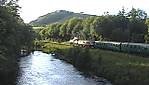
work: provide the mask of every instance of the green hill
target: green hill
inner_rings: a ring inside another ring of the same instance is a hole
[[[35,26],[46,25],[52,23],[60,22],[64,22],[64,21],[69,19],[73,17],[81,18],[85,18],[89,16],[91,16],[91,15],[79,13],[76,13],[64,10],[57,10],[57,11],[50,13],[49,13],[45,15],[41,16],[35,20],[32,21],[28,24]]]

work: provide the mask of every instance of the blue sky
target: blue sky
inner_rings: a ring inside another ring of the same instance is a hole
[[[22,8],[20,10],[20,14],[21,16],[24,20],[27,23],[45,14],[58,10],[66,10],[79,13],[80,12],[84,12],[86,14],[100,15],[105,14],[103,13],[107,11],[111,14],[117,14],[119,10],[121,10],[123,5],[127,12],[128,11],[133,7],[135,8],[139,8],[147,12],[149,16],[149,8],[148,3],[149,5],[149,0],[20,0],[19,3],[19,4]]]

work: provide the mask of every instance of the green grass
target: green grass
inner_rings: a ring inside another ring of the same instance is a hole
[[[65,51],[65,50],[73,47],[67,42],[63,42],[61,43],[49,41],[45,40],[46,41],[38,41],[36,42],[40,44],[38,45],[42,48],[38,48],[44,51],[45,52],[55,52],[59,50],[61,50]]]
[[[33,27],[33,29],[36,29],[34,30],[39,29],[43,29],[45,27]]]
[[[77,48],[77,49],[66,43],[47,42],[43,44],[43,49],[46,49],[46,52],[57,52],[61,54],[63,58],[73,64],[76,68],[80,67],[80,65],[85,67],[88,68],[89,72],[95,75],[101,76],[107,79],[113,83],[113,85],[148,85],[149,83],[149,58],[142,57],[142,56],[133,55],[125,53],[115,52],[105,50],[97,49],[87,49],[88,51],[84,51],[87,50],[83,48]],[[82,65],[83,64],[85,65]]]
[[[113,85],[148,85],[149,81],[149,58],[145,58],[140,56],[131,55],[129,54],[116,52],[101,50],[91,50],[91,53],[93,58],[100,57],[102,58],[101,64],[102,64],[100,70],[101,68],[101,72],[98,73],[100,73],[106,78],[110,80],[115,84]],[[97,55],[94,55],[95,54]]]

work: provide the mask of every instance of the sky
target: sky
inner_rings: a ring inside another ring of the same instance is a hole
[[[149,0],[21,0],[17,3],[19,4],[21,8],[20,10],[20,14],[24,21],[25,22],[27,23],[38,18],[38,17],[57,10],[64,10],[71,11],[77,13],[84,12],[84,14],[101,15],[108,11],[110,15],[111,14],[117,14],[120,9],[121,11],[122,7],[124,7],[126,11],[130,11],[130,10],[132,7],[141,9],[147,12],[149,16],[149,5],[148,7]]]

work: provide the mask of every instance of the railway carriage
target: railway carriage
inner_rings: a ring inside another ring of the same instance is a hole
[[[116,42],[102,41],[95,41],[95,42],[87,40],[80,40],[77,38],[75,38],[69,41],[69,42],[76,46],[85,47],[93,47],[98,48],[111,50],[115,51],[119,51],[123,52],[132,53],[145,54],[149,55],[149,44],[140,43],[136,43],[122,42]]]
[[[107,49],[115,51],[120,51],[120,44],[122,43],[118,42],[114,42],[102,41],[95,41],[95,47],[98,48]]]
[[[121,47],[120,51],[125,52],[129,52],[130,50],[130,48],[129,43],[125,42],[123,43],[121,43]]]
[[[122,42],[115,42],[101,41],[95,41],[95,46],[96,48],[107,49],[115,51],[118,51],[130,53],[144,54],[148,54],[149,56],[149,44],[140,43],[136,43]]]
[[[132,53],[145,54],[149,54],[149,44],[139,43],[130,43],[126,42],[128,43],[122,43],[121,46],[121,51],[126,52]]]

